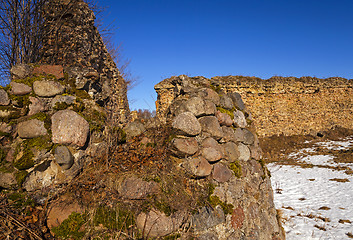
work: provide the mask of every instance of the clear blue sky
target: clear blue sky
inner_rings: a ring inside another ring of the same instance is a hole
[[[353,79],[353,0],[201,0],[98,0],[99,5],[108,7],[103,17],[104,24],[114,21],[116,27],[114,41],[122,44],[124,57],[131,59],[130,69],[134,76],[138,77],[138,85],[129,92],[130,106],[132,110],[140,108],[153,109],[156,96],[153,86],[162,80],[171,76],[185,74],[191,76],[204,76],[209,78],[214,76],[237,75],[255,76],[263,78],[268,78],[274,75],[285,76],[313,76],[323,78],[334,76],[344,77],[349,79]]]

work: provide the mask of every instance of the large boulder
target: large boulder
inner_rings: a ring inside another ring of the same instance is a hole
[[[85,145],[89,132],[89,123],[85,119],[75,112],[71,110],[62,110],[55,113],[51,118],[52,122],[52,142],[65,145],[73,145],[78,147],[82,147]]]
[[[223,137],[223,132],[217,119],[215,116],[207,116],[199,118],[199,121],[202,127],[202,131],[208,133],[213,137],[217,139],[219,139]]]
[[[198,144],[195,138],[174,138],[172,141],[172,146],[174,147],[173,151],[174,149],[175,154],[179,156],[192,155],[197,152],[199,148],[198,145]]]
[[[172,126],[176,131],[182,134],[193,136],[197,135],[201,133],[201,126],[197,119],[196,118],[193,113],[189,112],[184,112],[175,117],[174,122],[173,120]]]
[[[33,89],[36,95],[40,96],[41,97],[51,97],[64,93],[65,89],[59,82],[55,81],[50,81],[44,80],[46,81],[35,81],[33,84]]]
[[[47,130],[44,125],[44,122],[41,121],[37,119],[32,119],[27,121],[19,123],[18,126],[18,133],[19,137],[24,138],[33,138],[43,136],[47,134]]]

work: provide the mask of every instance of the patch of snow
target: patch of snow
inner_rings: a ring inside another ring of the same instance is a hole
[[[337,170],[319,167],[305,168],[299,166],[283,165],[272,163],[267,165],[271,173],[271,180],[275,198],[274,199],[276,208],[282,210],[285,221],[283,225],[288,240],[295,239],[319,239],[317,240],[351,239],[345,234],[353,232],[353,176],[346,174],[344,170]],[[332,162],[333,156],[327,155],[314,155],[311,150],[303,149],[291,155],[302,162],[315,165],[340,166],[353,167],[353,163],[336,163]],[[346,148],[353,144],[350,138],[347,142],[337,141],[318,143],[318,145],[333,149]],[[336,182],[329,179],[347,179],[349,182]],[[348,220],[352,223],[339,223],[339,220]],[[328,210],[319,209],[322,207],[328,207]],[[307,156],[305,153],[311,153]]]

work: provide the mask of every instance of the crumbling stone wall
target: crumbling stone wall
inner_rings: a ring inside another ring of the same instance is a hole
[[[164,80],[155,87],[158,93],[158,100],[163,99],[163,104],[157,101],[158,117],[173,127],[173,133],[169,151],[176,164],[192,178],[198,181],[208,180],[212,186],[209,194],[209,204],[202,207],[191,216],[193,237],[197,235],[197,239],[285,239],[276,215],[276,211],[273,202],[273,194],[267,169],[261,159],[261,150],[252,122],[251,115],[245,106],[239,94],[234,92],[227,93],[214,86],[215,82],[202,77],[190,78],[182,75]],[[146,225],[148,230],[158,233],[158,227],[154,227],[147,219]],[[154,225],[161,226],[161,220],[156,219]],[[160,111],[162,107],[166,107],[164,111]]]
[[[267,80],[263,80],[258,78],[238,77],[233,77],[216,77],[212,79],[219,81],[223,89],[228,92],[236,91],[240,93],[251,112],[253,116],[257,131],[260,136],[269,136],[282,134],[289,135],[315,134],[321,131],[328,130],[336,126],[353,129],[353,101],[352,97],[353,91],[353,84],[351,80],[340,78],[332,78],[322,79],[307,77],[297,78],[293,78],[274,77]]]
[[[69,76],[75,78],[77,88],[86,90],[99,105],[107,107],[111,116],[112,123],[123,124],[130,120],[130,115],[127,97],[127,88],[126,84],[109,53],[94,23],[95,17],[93,12],[83,0],[49,0],[44,7],[44,33],[41,63],[50,64],[58,64],[64,66]]]
[[[334,78],[322,79],[306,77],[300,78],[290,78],[276,77],[266,80],[253,77],[231,76],[225,77],[215,77],[211,79],[214,88],[218,88],[228,92],[238,92],[241,96],[250,111],[258,133],[260,137],[284,134],[285,135],[315,134],[321,131],[328,130],[336,126],[340,126],[349,129],[353,128],[353,100],[351,96],[353,95],[352,81],[342,78]],[[168,82],[162,82],[156,85],[156,90],[159,94],[157,104],[157,114],[163,118],[163,114],[166,110],[174,97],[174,86],[168,84]]]
[[[68,76],[61,65],[17,65],[11,69],[13,79],[9,85],[0,89],[0,188],[13,189],[23,188],[27,191],[39,191],[59,183],[65,183],[73,179],[93,157],[101,155],[106,149],[105,139],[103,135],[106,121],[106,114],[103,108],[96,104],[85,90],[77,89]]]

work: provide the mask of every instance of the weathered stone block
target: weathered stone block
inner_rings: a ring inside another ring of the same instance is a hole
[[[200,156],[200,157],[193,158],[189,159],[186,160],[185,167],[190,173],[197,177],[205,177],[211,174],[212,170],[212,166],[205,158]]]
[[[67,170],[68,169],[72,166],[74,162],[74,158],[70,150],[65,146],[59,146],[55,148],[55,152],[54,156],[57,163],[63,170]]]
[[[232,172],[228,167],[221,163],[216,163],[213,168],[212,176],[214,180],[215,180],[218,182],[223,183],[227,181],[233,176]]]
[[[74,145],[82,148],[85,144],[89,133],[89,124],[85,119],[75,112],[71,110],[61,110],[54,114],[51,119],[52,121],[52,142],[65,145]]]

